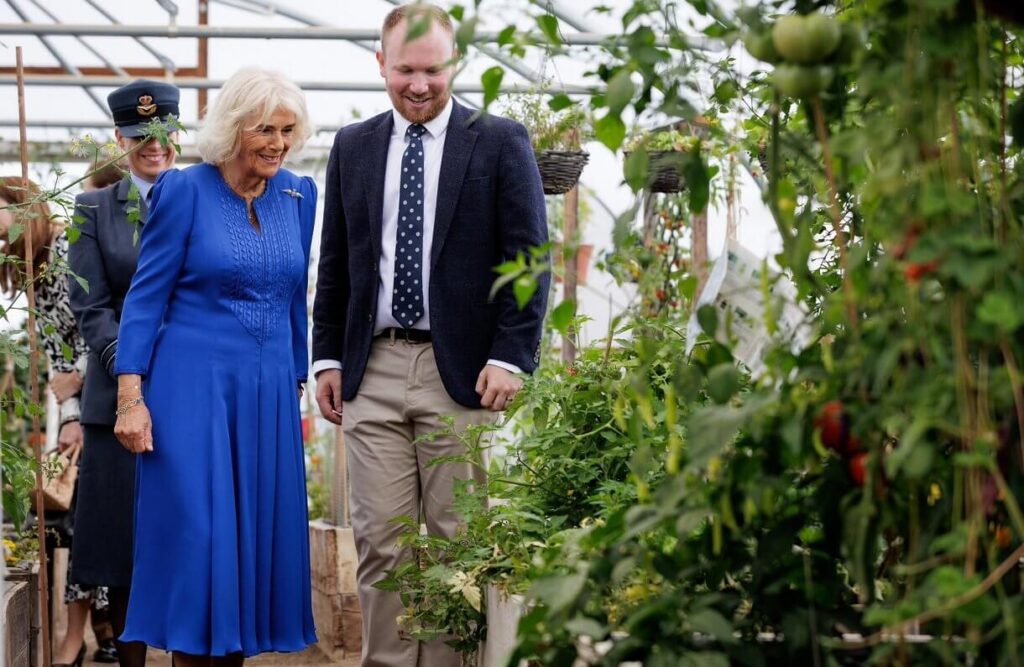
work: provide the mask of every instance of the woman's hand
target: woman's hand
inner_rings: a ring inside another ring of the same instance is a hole
[[[78,420],[67,422],[61,426],[58,436],[58,449],[62,453],[76,446],[82,446],[84,441],[83,430]]]
[[[122,444],[128,451],[138,454],[153,451],[152,426],[150,414],[145,404],[141,403],[131,407],[125,412],[118,416],[114,428],[115,435]]]
[[[125,448],[135,454],[153,451],[152,424],[149,410],[142,400],[141,387],[141,377],[137,375],[119,375],[118,380],[118,394],[116,420],[114,431],[115,435]]]
[[[78,394],[83,385],[83,380],[77,371],[73,370],[69,372],[56,373],[50,381],[50,387],[56,397],[58,402],[62,402]]]

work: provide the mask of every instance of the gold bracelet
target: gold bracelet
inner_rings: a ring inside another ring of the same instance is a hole
[[[115,411],[115,416],[118,417],[122,416],[127,413],[128,410],[143,403],[143,398],[141,395],[135,398],[127,400],[123,402],[119,403]]]

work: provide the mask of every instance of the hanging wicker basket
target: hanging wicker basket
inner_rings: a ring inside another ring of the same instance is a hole
[[[583,169],[589,159],[589,154],[583,151],[566,151],[547,150],[536,153],[536,159],[540,172],[543,184],[544,194],[549,195],[564,194],[573,188],[578,182]]]
[[[684,179],[680,170],[683,151],[649,151],[648,184],[645,189],[651,192],[668,193],[674,193],[682,191],[685,185]],[[629,154],[628,151],[625,155],[628,160]]]

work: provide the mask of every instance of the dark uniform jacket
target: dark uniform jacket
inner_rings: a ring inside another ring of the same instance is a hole
[[[77,241],[70,246],[68,261],[72,273],[87,281],[87,290],[73,276],[69,276],[71,305],[83,337],[90,350],[89,363],[81,398],[81,423],[114,425],[117,393],[117,382],[113,372],[121,310],[136,269],[139,248],[134,241],[135,227],[127,218],[131,180],[127,178],[103,189],[80,194],[76,199],[76,217],[81,233]],[[146,206],[144,200],[138,202],[142,219],[146,217]]]

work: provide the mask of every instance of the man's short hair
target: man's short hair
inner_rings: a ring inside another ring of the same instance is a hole
[[[381,49],[387,35],[403,20],[410,19],[414,21],[420,19],[425,15],[431,23],[435,23],[454,37],[455,31],[454,26],[448,13],[440,7],[429,3],[414,2],[396,7],[388,13],[384,20],[381,31]]]

